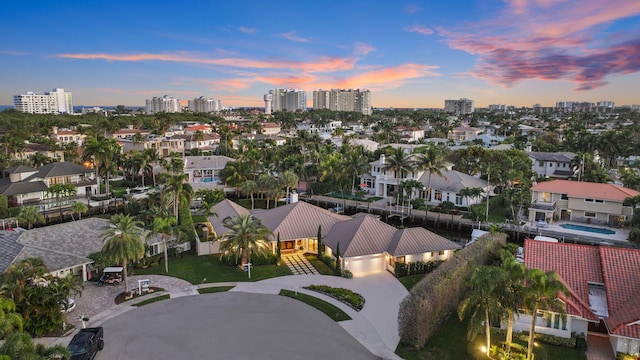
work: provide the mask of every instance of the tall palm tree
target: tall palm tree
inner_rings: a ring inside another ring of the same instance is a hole
[[[431,201],[431,183],[432,175],[436,175],[445,178],[442,170],[446,168],[445,150],[442,148],[432,143],[429,143],[422,153],[417,155],[414,161],[414,166],[418,169],[423,170],[428,172],[428,177],[426,189],[427,193],[427,201]]]
[[[171,202],[173,209],[173,214],[178,224],[180,224],[178,214],[180,205],[188,205],[194,197],[194,191],[190,184],[186,183],[188,176],[187,174],[176,174],[168,177],[165,182],[162,192],[162,196]]]
[[[72,212],[78,214],[79,218],[80,221],[83,213],[88,211],[88,206],[82,202],[77,201],[73,203],[71,208]]]
[[[464,197],[466,198],[467,208],[469,209],[471,205],[470,204],[470,199],[472,198],[476,198],[482,195],[484,191],[482,188],[478,187],[465,187],[459,191],[459,195]]]
[[[402,148],[398,147],[393,149],[390,155],[386,157],[385,164],[381,167],[385,172],[390,170],[394,172],[394,175],[397,180],[397,185],[396,190],[398,197],[398,201],[399,203],[400,189],[400,184],[403,177],[403,173],[413,172],[414,168],[413,163],[409,154],[406,154]]]
[[[102,252],[106,259],[113,262],[122,264],[123,270],[123,281],[125,288],[125,293],[129,291],[127,271],[127,266],[129,261],[136,261],[142,258],[145,253],[145,249],[144,244],[141,239],[143,233],[142,222],[136,220],[129,215],[116,214],[111,217],[109,224],[103,227],[104,232],[102,238],[104,242]]]
[[[100,178],[103,168],[107,169],[111,168],[110,164],[113,162],[114,154],[120,151],[120,147],[115,139],[109,139],[100,134],[95,134],[95,135],[88,137],[84,144],[83,155],[83,160],[87,161],[92,161],[96,169],[96,173],[98,188],[98,195],[101,195],[100,184]],[[107,171],[105,185],[107,193],[109,192],[109,171]]]
[[[259,187],[257,182],[253,180],[246,180],[242,185],[241,189],[242,193],[246,196],[247,194],[250,195],[251,201],[251,209],[253,210],[255,206],[254,201],[254,194],[255,194],[259,191]]]
[[[290,189],[298,185],[299,179],[297,175],[292,171],[284,171],[284,172],[280,174],[279,179],[281,183],[285,188],[286,186],[286,196],[288,203],[290,200]]]
[[[489,356],[490,346],[490,324],[491,320],[495,320],[500,311],[500,305],[496,294],[499,287],[500,269],[496,267],[488,266],[482,266],[474,269],[473,273],[470,280],[470,290],[458,307],[458,313],[461,320],[469,316],[470,318],[468,333],[468,338],[472,338],[473,335],[477,333],[483,322],[486,340],[486,355]]]
[[[241,256],[241,264],[244,265],[250,262],[250,254],[253,250],[258,253],[264,253],[270,251],[270,243],[266,238],[272,234],[270,230],[259,221],[261,220],[253,218],[250,214],[239,215],[234,218],[228,218],[223,221],[224,226],[230,229],[224,235],[224,240],[220,246],[221,253],[229,252],[236,255],[236,263],[239,255]]]
[[[346,166],[346,171],[352,174],[352,179],[351,184],[352,194],[356,187],[356,177],[360,176],[368,172],[370,168],[369,160],[366,154],[366,151],[363,146],[357,146],[348,149],[345,156]]]
[[[557,296],[561,293],[568,295],[569,291],[554,271],[545,272],[539,269],[528,269],[526,273],[526,285],[523,300],[525,308],[531,313],[531,320],[529,334],[527,356],[527,360],[532,360],[532,352],[534,343],[535,329],[535,325],[537,318],[537,312],[541,309],[546,309],[558,312],[564,315],[565,311],[564,304]]]
[[[166,239],[167,235],[173,235],[174,231],[174,227],[173,227],[176,223],[176,219],[173,217],[168,217],[164,218],[155,218],[153,222],[153,229],[152,233],[161,234],[162,238],[164,251],[165,273],[169,273],[168,264],[168,254],[167,243]]]
[[[505,341],[510,350],[512,339],[514,320],[514,316],[517,311],[522,308],[522,298],[524,291],[524,281],[526,273],[524,265],[517,262],[512,253],[504,249],[500,254],[502,258],[502,263],[500,268],[502,272],[500,289],[498,293],[500,303],[502,308],[506,315],[507,325],[506,337]]]
[[[33,223],[44,223],[44,217],[38,210],[35,206],[26,206],[22,205],[17,216],[17,220],[23,223],[27,222],[27,228],[31,230]]]

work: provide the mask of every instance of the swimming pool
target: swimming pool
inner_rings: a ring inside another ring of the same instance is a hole
[[[603,234],[610,235],[614,235],[616,232],[612,230],[608,229],[591,227],[587,226],[571,224],[561,224],[560,227],[567,229],[587,232]]]

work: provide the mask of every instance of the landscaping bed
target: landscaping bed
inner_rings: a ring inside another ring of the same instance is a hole
[[[235,287],[236,286],[213,286],[215,287],[210,287],[202,288],[198,289],[199,294],[217,293],[221,292],[225,292]]]
[[[328,316],[335,321],[352,320],[349,316],[341,310],[335,306],[322,300],[309,295],[288,290],[281,289],[279,295],[290,297],[303,302],[311,306],[324,313]]]
[[[120,304],[126,301],[132,300],[141,296],[147,295],[153,293],[161,291],[164,291],[165,289],[157,287],[149,287],[149,292],[144,293],[141,295],[137,295],[137,293],[134,293],[132,298],[128,299],[125,298],[125,294],[124,292],[117,295],[115,299],[115,305]]]
[[[362,295],[355,293],[350,290],[342,288],[334,288],[329,286],[323,285],[310,285],[304,288],[321,293],[325,295],[333,298],[349,306],[355,310],[360,311],[364,307],[365,301],[364,297]]]

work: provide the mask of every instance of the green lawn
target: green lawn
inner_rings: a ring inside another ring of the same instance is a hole
[[[169,257],[169,274],[165,274],[163,265],[146,269],[135,269],[134,275],[147,275],[152,274],[163,275],[167,275],[183,279],[193,284],[220,282],[255,281],[292,274],[285,265],[280,266],[272,265],[254,266],[251,271],[251,279],[248,278],[248,273],[233,267],[221,264],[218,255],[197,256],[193,253],[188,253],[181,258]]]
[[[489,222],[492,223],[502,223],[506,222],[507,214],[511,215],[510,213],[510,209],[507,207],[497,207],[493,209],[492,209],[489,214]]]
[[[479,335],[471,346],[467,346],[466,334],[467,326],[467,322],[461,323],[458,319],[457,314],[452,314],[437,333],[433,336],[422,350],[415,352],[405,348],[400,344],[396,350],[396,354],[407,360],[420,359],[439,359],[443,360],[464,359],[470,359],[481,360],[486,358],[480,349],[483,344],[484,335]],[[586,360],[586,355],[579,351],[561,347],[544,344],[534,347],[535,360],[551,360],[555,359],[572,360]],[[504,336],[500,336],[492,335],[492,345],[504,341]],[[526,341],[518,340],[514,333],[514,342],[524,346],[526,350],[527,345]],[[471,354],[467,353],[467,349],[472,350]],[[455,339],[459,341],[451,340]]]
[[[352,320],[349,316],[340,309],[334,305],[309,295],[301,293],[297,293],[293,291],[287,290],[282,289],[279,294],[285,296],[301,301],[311,306],[324,313],[335,321]]]
[[[407,288],[410,292],[412,288],[425,277],[426,274],[418,274],[414,275],[411,275],[399,278],[397,279]]]
[[[310,254],[305,254],[305,256],[314,267],[323,275],[333,275],[334,273],[332,269],[314,255]]]
[[[199,294],[217,293],[221,292],[225,292],[235,287],[233,286],[212,286],[214,287],[210,287],[202,288],[198,289]]]
[[[170,295],[168,294],[164,294],[166,295],[163,295],[152,298],[133,304],[132,306],[140,307],[148,304],[163,300],[170,299]]]

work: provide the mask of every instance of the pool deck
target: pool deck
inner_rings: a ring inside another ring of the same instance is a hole
[[[551,222],[547,227],[538,227],[536,222],[528,222],[527,225],[532,229],[537,229],[540,235],[548,236],[558,238],[557,233],[560,233],[576,235],[583,235],[586,237],[602,239],[604,241],[628,242],[629,230],[622,228],[613,228],[606,226],[601,226],[579,223],[574,223],[566,221]],[[605,229],[615,231],[615,234],[603,234],[594,232],[566,229],[559,225],[570,224],[574,225]]]

